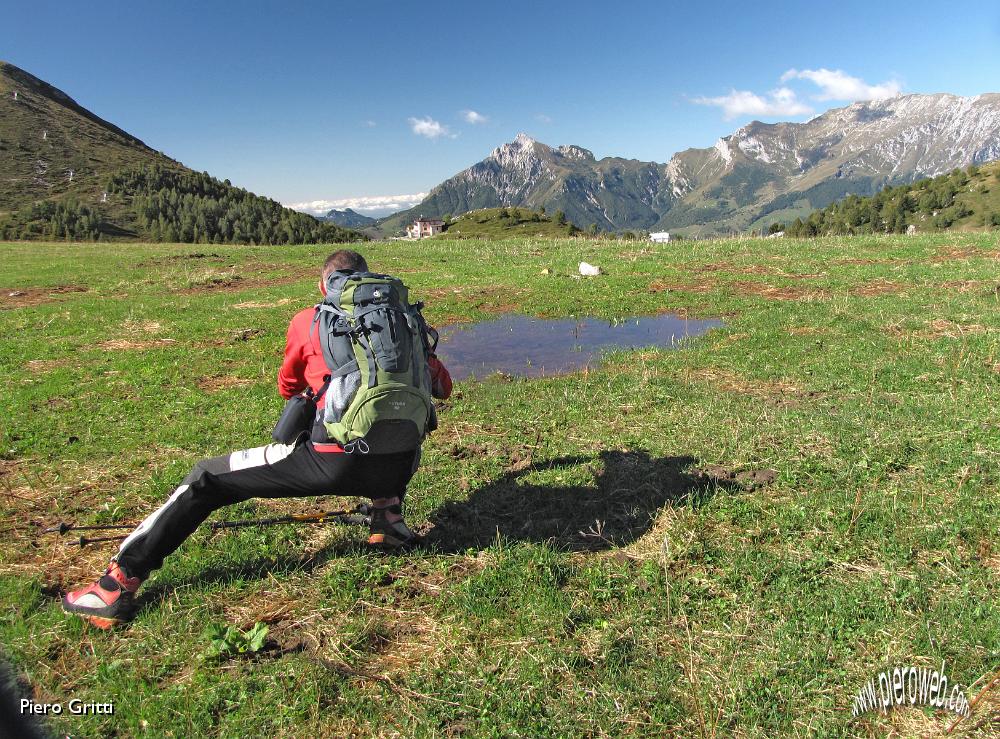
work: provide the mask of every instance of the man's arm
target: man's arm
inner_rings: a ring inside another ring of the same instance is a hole
[[[297,329],[294,318],[290,323],[286,335],[286,344],[283,362],[279,370],[277,380],[279,392],[286,400],[304,391],[308,385],[305,376],[306,360],[304,354],[305,345],[302,340],[301,332]]]

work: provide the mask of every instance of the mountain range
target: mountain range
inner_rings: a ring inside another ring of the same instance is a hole
[[[321,219],[330,221],[344,227],[353,228],[363,228],[371,225],[375,223],[377,219],[358,213],[351,208],[347,208],[342,210],[334,209],[329,210]]]
[[[690,235],[711,235],[762,227],[777,221],[790,221],[849,194],[870,195],[885,186],[905,183],[1000,158],[1000,93],[963,97],[947,94],[909,94],[832,109],[804,123],[749,123],[707,148],[682,150],[664,164],[617,157],[596,158],[591,151],[575,145],[552,147],[523,134],[494,150],[488,157],[433,188],[426,199],[413,208],[382,219],[378,225],[386,232],[398,230],[415,217],[454,215],[479,208],[520,206],[564,212],[568,219],[582,228],[594,224],[608,232],[631,229],[676,231]]]
[[[441,183],[417,206],[374,222],[350,209],[331,211],[320,221],[186,167],[76,103],[69,95],[11,64],[0,62],[0,236],[7,238],[121,238],[161,240],[278,243],[351,240],[362,237],[353,228],[380,235],[397,233],[416,216],[445,217],[485,208],[517,207],[562,214],[575,226],[613,231],[666,230],[688,235],[716,235],[790,222],[849,194],[871,195],[888,185],[899,185],[1000,158],[1000,93],[963,97],[948,94],[904,95],[832,109],[804,123],[749,123],[707,148],[686,149],[662,163],[615,157],[596,158],[591,151],[576,145],[550,146],[522,133],[479,162]]]

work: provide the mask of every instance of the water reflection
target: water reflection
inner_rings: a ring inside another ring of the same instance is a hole
[[[670,314],[628,318],[613,322],[595,318],[541,319],[517,315],[505,315],[497,319],[473,324],[456,324],[441,328],[438,353],[456,380],[472,377],[482,377],[498,371],[511,375],[533,377],[571,372],[596,365],[602,353],[614,349],[649,347],[679,348],[679,342],[688,337],[698,336],[715,327],[723,325],[721,320],[694,320]]]

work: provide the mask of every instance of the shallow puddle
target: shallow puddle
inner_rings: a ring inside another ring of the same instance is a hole
[[[627,318],[616,322],[593,318],[541,319],[517,315],[505,315],[497,319],[473,324],[456,324],[442,327],[438,353],[455,380],[471,377],[482,377],[497,372],[518,376],[536,377],[571,372],[598,365],[602,353],[610,350],[647,347],[680,348],[683,339],[700,335],[724,323],[719,320],[694,320],[671,314],[663,314],[655,316]]]

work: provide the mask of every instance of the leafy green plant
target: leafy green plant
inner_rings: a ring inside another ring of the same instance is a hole
[[[266,623],[256,622],[250,629],[244,631],[233,625],[212,624],[205,631],[205,635],[209,640],[209,646],[203,653],[204,659],[215,659],[242,654],[257,653],[263,649],[269,629]]]

